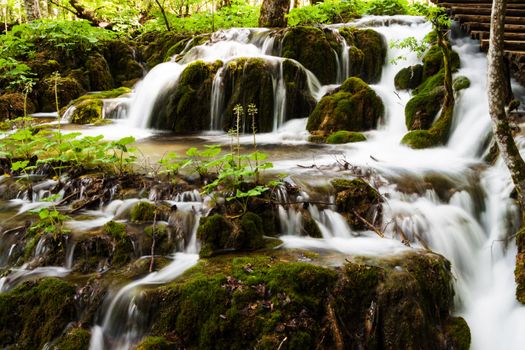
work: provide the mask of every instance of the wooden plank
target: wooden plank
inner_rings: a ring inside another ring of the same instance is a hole
[[[525,51],[525,41],[519,41],[505,40],[504,43],[504,47],[506,50],[515,51]],[[482,50],[488,49],[489,45],[489,40],[484,39],[480,41],[481,46]]]
[[[470,4],[458,3],[454,3],[444,2],[446,3],[442,3],[438,4],[442,7],[449,8],[456,6],[466,7],[473,8],[484,9],[488,8],[491,9],[492,5],[492,3],[484,3]],[[525,9],[525,3],[515,3],[513,4],[507,4],[507,9]]]
[[[463,22],[462,25],[464,27],[468,30],[478,30],[489,31],[490,29],[490,23],[467,22],[466,22]],[[525,25],[506,24],[505,27],[505,32],[525,33]]]
[[[505,32],[504,35],[504,39],[509,40],[516,40],[525,41],[525,33]],[[477,30],[470,32],[471,37],[482,40],[483,39],[489,39],[490,34],[489,31]]]
[[[491,8],[488,7],[484,8],[477,8],[461,6],[462,7],[454,6],[449,8],[451,14],[456,15],[491,15]],[[520,17],[525,16],[525,8],[523,9],[507,9],[506,16],[512,17],[512,16],[516,17]]]
[[[454,15],[453,18],[461,22],[472,22],[485,23],[489,24],[490,22],[490,16],[476,15]],[[506,17],[505,19],[505,23],[508,24],[525,25],[525,17]]]
[[[440,5],[443,3],[450,3],[459,4],[457,3],[466,4],[492,4],[492,0],[442,0],[444,1],[438,0],[433,0],[432,2]],[[525,4],[525,0],[507,0],[507,3],[510,4],[512,3]]]

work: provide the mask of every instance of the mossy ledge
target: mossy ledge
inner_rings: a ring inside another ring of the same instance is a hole
[[[276,253],[251,255],[243,257],[221,256],[202,260],[178,280],[160,288],[147,290],[138,307],[150,315],[151,335],[140,346],[147,344],[168,344],[174,348],[197,349],[211,348],[218,349],[274,349],[281,345],[281,349],[334,349],[338,345],[355,348],[468,349],[468,326],[450,317],[453,294],[449,262],[440,255],[421,251],[412,251],[399,256],[384,258],[354,258],[338,269],[327,268],[304,262],[290,262],[290,257]]]

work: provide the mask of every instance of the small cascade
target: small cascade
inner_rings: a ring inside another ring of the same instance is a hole
[[[340,50],[336,55],[337,60],[336,60],[338,68],[337,71],[337,75],[336,82],[341,85],[350,75],[350,59],[349,50],[350,46],[348,44],[346,40],[339,32],[338,28],[331,28],[332,32],[337,41],[341,46]]]
[[[222,112],[224,108],[224,88],[223,83],[225,70],[223,65],[217,72],[213,80],[210,100],[211,105],[210,112],[210,130],[220,130],[221,128],[220,122],[222,118]]]
[[[277,64],[277,74],[273,74],[272,76],[274,91],[273,118],[274,122],[273,127],[273,131],[275,131],[285,123],[286,117],[286,89],[284,79],[283,66],[283,62],[281,59]]]
[[[177,212],[184,212],[190,214],[178,216],[188,221],[176,226],[180,229],[187,227],[190,231],[186,235],[190,237],[183,253],[176,253],[173,257],[173,261],[161,270],[149,274],[143,278],[130,283],[122,288],[118,292],[111,300],[101,324],[93,326],[90,344],[90,350],[117,349],[129,349],[144,335],[146,319],[138,310],[136,302],[140,295],[141,288],[168,283],[184,273],[188,269],[196,264],[198,260],[198,251],[197,232],[202,204],[198,202],[174,202],[170,204],[177,206]]]
[[[129,103],[129,97],[123,96],[125,97],[121,97],[110,99],[103,99],[102,116],[103,119],[124,119],[127,117],[129,108],[130,108]]]

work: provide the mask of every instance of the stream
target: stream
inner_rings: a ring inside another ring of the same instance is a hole
[[[281,206],[279,210],[281,239],[285,247],[332,251],[354,255],[385,256],[416,248],[428,248],[450,259],[455,283],[455,314],[466,318],[472,334],[472,349],[523,349],[525,342],[525,307],[516,301],[514,275],[516,245],[512,236],[519,226],[518,210],[510,197],[514,185],[501,158],[491,167],[484,162],[491,126],[486,95],[486,59],[477,42],[454,31],[452,39],[453,49],[460,54],[461,67],[455,75],[467,76],[471,82],[470,88],[458,92],[451,136],[446,146],[416,151],[399,144],[406,131],[404,108],[411,95],[406,91],[394,91],[394,77],[400,69],[421,62],[414,53],[395,48],[388,48],[387,62],[401,55],[406,58],[395,64],[384,64],[380,82],[371,86],[384,102],[386,113],[378,128],[365,133],[368,141],[338,145],[317,145],[309,143],[305,116],[287,116],[284,106],[286,100],[279,46],[268,29],[231,29],[213,34],[210,43],[191,48],[177,61],[163,63],[153,68],[128,97],[117,101],[125,106],[111,125],[81,129],[85,135],[105,135],[109,140],[131,135],[138,139],[136,146],[153,163],[169,151],[182,152],[189,147],[210,144],[229,144],[229,136],[218,129],[223,107],[220,69],[215,78],[212,89],[210,129],[198,135],[179,137],[147,128],[156,98],[178,80],[185,66],[198,59],[211,62],[217,59],[228,61],[238,57],[259,57],[272,63],[274,93],[273,132],[257,135],[258,146],[273,161],[272,173],[286,173],[285,181],[299,185],[303,199],[319,198],[335,202],[323,189],[331,178],[351,176],[354,169],[365,169],[373,184],[386,200],[383,206],[384,239],[369,231],[353,231],[334,208],[310,205],[308,210],[320,228],[323,239],[300,237],[302,217],[295,209]],[[103,315],[92,328],[90,349],[129,349],[146,334],[144,322],[134,303],[142,288],[150,288],[172,281],[197,263],[199,246],[196,237],[199,218],[207,213],[206,199],[197,194],[188,194],[171,202],[187,214],[188,241],[183,249],[174,252],[168,265],[111,293],[107,298]],[[363,28],[372,28],[385,36],[387,42],[412,36],[422,40],[432,26],[419,17],[396,16],[392,17],[366,17],[351,24]],[[0,293],[23,281],[40,276],[66,276],[72,263],[65,261],[63,266],[52,266],[33,269],[23,266],[0,280]],[[132,202],[114,201],[94,214],[91,221],[71,221],[70,227],[82,229],[100,226],[118,216],[118,212]],[[17,215],[45,203],[36,199],[12,200],[1,207],[8,215]],[[307,70],[309,91],[318,100],[337,85],[323,86],[315,76]],[[338,58],[338,83],[349,75],[347,44],[343,42],[341,52],[333,52]],[[0,266],[4,254],[9,254],[8,241],[0,243]],[[252,135],[244,135],[239,142],[248,147],[252,143]],[[330,25],[327,29],[337,32],[342,25]],[[350,170],[341,169],[342,162],[350,165]],[[517,142],[525,148],[525,140],[520,138]]]

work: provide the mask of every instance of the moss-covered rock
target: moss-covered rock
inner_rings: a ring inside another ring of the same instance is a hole
[[[170,89],[159,98],[156,103],[152,115],[154,116],[150,123],[150,127],[159,129],[172,130],[178,133],[190,133],[209,129],[210,124],[210,103],[205,101],[210,101],[213,79],[218,69],[222,66],[222,61],[217,61],[213,63],[206,63],[203,61],[196,61],[187,66],[181,75],[177,85]]]
[[[217,253],[232,249],[242,251],[253,250],[264,247],[263,236],[264,232],[262,219],[256,214],[251,212],[247,212],[239,219],[228,221],[224,216],[217,214],[204,218],[202,218],[196,235],[201,242],[201,248],[200,255],[203,257],[211,256]]]
[[[311,132],[315,132],[319,134],[328,134],[339,130],[356,131],[364,131],[372,129],[376,127],[379,120],[384,115],[384,107],[382,102],[373,89],[371,88],[359,78],[351,77],[346,80],[342,85],[331,93],[325,95],[317,105],[312,114],[308,117],[307,130]]]
[[[111,263],[116,266],[122,265],[130,261],[133,256],[134,250],[133,244],[128,234],[126,229],[126,225],[123,223],[112,221],[110,221],[103,226],[103,231],[112,238],[113,244],[113,250],[111,259]]]
[[[401,69],[396,75],[394,81],[395,87],[397,90],[401,90],[414,89],[422,83],[422,75],[423,67],[420,63],[416,65],[412,66]]]
[[[80,102],[74,106],[74,109],[70,117],[70,122],[74,124],[91,124],[102,118],[102,112],[103,104],[102,100],[98,99],[85,99]]]
[[[382,219],[382,209],[381,204],[383,200],[379,192],[362,179],[357,178],[351,180],[339,179],[333,180],[332,184],[336,189],[336,203],[338,212],[343,214],[352,228],[359,230],[370,229],[363,219],[367,221],[371,224],[380,224]]]
[[[168,51],[171,48],[179,42],[183,40],[187,40],[189,36],[179,34],[173,31],[157,32],[153,31],[145,33],[137,38],[136,41],[140,49],[140,53],[144,62],[146,62],[147,67],[150,69],[156,65],[162,63],[164,60]]]
[[[54,278],[46,278],[36,282],[27,282],[7,292],[0,294],[0,344],[3,348],[40,349],[47,343],[58,337],[64,330],[69,323],[75,320],[76,314],[74,301],[75,287],[67,282]]]
[[[453,87],[454,91],[458,91],[469,88],[471,83],[469,79],[470,78],[468,78],[464,76],[459,76],[455,78],[453,82]]]
[[[340,144],[366,141],[366,137],[361,133],[357,132],[353,132],[344,130],[340,130],[329,135],[326,139],[326,143],[331,144]]]
[[[401,143],[410,147],[414,149],[422,149],[434,147],[439,145],[439,139],[437,135],[428,130],[413,130],[404,135],[401,141]]]
[[[140,342],[135,348],[135,350],[170,350],[175,349],[176,344],[170,341],[166,340],[166,338],[162,337],[149,336],[140,341]]]
[[[471,335],[469,327],[466,321],[461,317],[451,317],[446,325],[447,343],[451,348],[461,350],[469,350],[471,343]]]
[[[351,63],[356,64],[361,69],[358,71],[351,65],[350,68],[351,76],[356,76],[368,83],[378,83],[381,77],[382,68],[386,58],[387,48],[386,40],[383,35],[371,29],[359,29],[352,27],[344,27],[338,31],[351,46],[349,50],[350,58]],[[355,47],[361,51],[360,53],[351,47]]]
[[[425,54],[423,57],[423,70],[422,75],[424,80],[438,73],[444,66],[443,59],[443,55],[440,47],[437,44],[432,46]],[[450,61],[452,72],[458,69],[460,65],[460,60],[459,56],[456,51],[451,51],[450,55],[451,63]]]
[[[108,64],[106,60],[100,53],[95,53],[90,55],[86,61],[85,66],[89,78],[91,91],[104,91],[112,89],[114,86],[113,78],[110,71]]]
[[[13,119],[24,116],[24,94],[17,92],[10,93],[0,94],[0,121],[8,119]],[[27,113],[28,114],[35,112],[35,106],[31,99],[28,98],[26,103]]]
[[[58,102],[59,108],[62,108],[78,97],[82,95],[86,92],[83,86],[74,78],[68,76],[66,77],[61,77],[57,78],[57,86]],[[40,110],[44,112],[55,112],[57,108],[56,106],[55,93],[55,79],[51,78],[46,78],[38,84],[35,89],[38,96]]]
[[[196,35],[192,37],[189,37],[177,42],[177,43],[169,48],[164,58],[164,61],[168,61],[172,59],[174,55],[185,53],[192,49],[192,48],[203,44],[207,42],[210,38],[210,34],[202,34],[200,35]]]
[[[429,129],[432,125],[438,113],[441,109],[445,94],[445,90],[443,86],[439,86],[428,92],[423,92],[416,95],[411,99],[408,102],[405,107],[405,121],[408,130],[414,130]]]
[[[64,350],[87,350],[89,347],[91,335],[89,330],[82,328],[74,328],[69,330],[65,335],[61,337],[59,341],[54,345],[53,349]]]
[[[225,67],[224,77],[223,75],[225,96],[224,95],[225,108],[222,114],[222,123],[221,128],[226,131],[232,128],[236,122],[234,110],[235,106],[239,104],[243,107],[244,111],[247,112],[249,104],[254,103],[258,109],[256,117],[256,128],[258,132],[270,132],[273,128],[273,113],[274,97],[273,76],[278,73],[277,68],[277,62],[269,61],[259,58],[240,58],[229,62]],[[251,132],[251,120],[244,118],[241,122],[241,127],[245,130]]]
[[[308,69],[313,72],[322,84],[329,84],[335,82],[337,74],[337,54],[328,39],[326,35],[321,29],[312,27],[294,27],[286,30],[282,41],[282,57],[294,59],[299,62]]]
[[[293,118],[306,118],[313,110],[317,102],[313,96],[310,93],[308,86],[308,80],[306,72],[292,60],[285,60],[282,64],[283,73],[286,91],[286,115],[288,119]]]
[[[381,258],[352,258],[339,271],[306,263],[292,262],[278,250],[273,256],[257,255],[246,257],[221,256],[202,260],[178,280],[160,288],[148,290],[138,305],[140,309],[151,314],[151,332],[153,337],[164,337],[158,342],[171,341],[173,348],[200,349],[206,348],[225,349],[247,349],[251,348],[274,349],[281,344],[281,349],[333,349],[339,346],[343,348],[428,349],[451,349],[462,341],[464,332],[453,331],[451,325],[457,323],[449,315],[453,300],[450,265],[444,257],[429,252],[413,251],[398,256]],[[465,330],[464,324],[456,329]]]
[[[144,72],[143,68],[138,61],[134,50],[130,43],[122,39],[109,41],[103,46],[103,54],[107,63],[113,79],[114,86],[122,86],[122,85],[130,87],[139,79],[143,76]]]
[[[157,208],[154,204],[145,201],[141,201],[135,204],[131,210],[130,217],[131,221],[136,222],[143,222],[154,221],[156,216]]]
[[[317,238],[322,238],[322,233],[317,223],[316,222],[309,213],[305,212],[307,213],[303,213],[302,220],[302,234],[303,234],[310,237]]]

